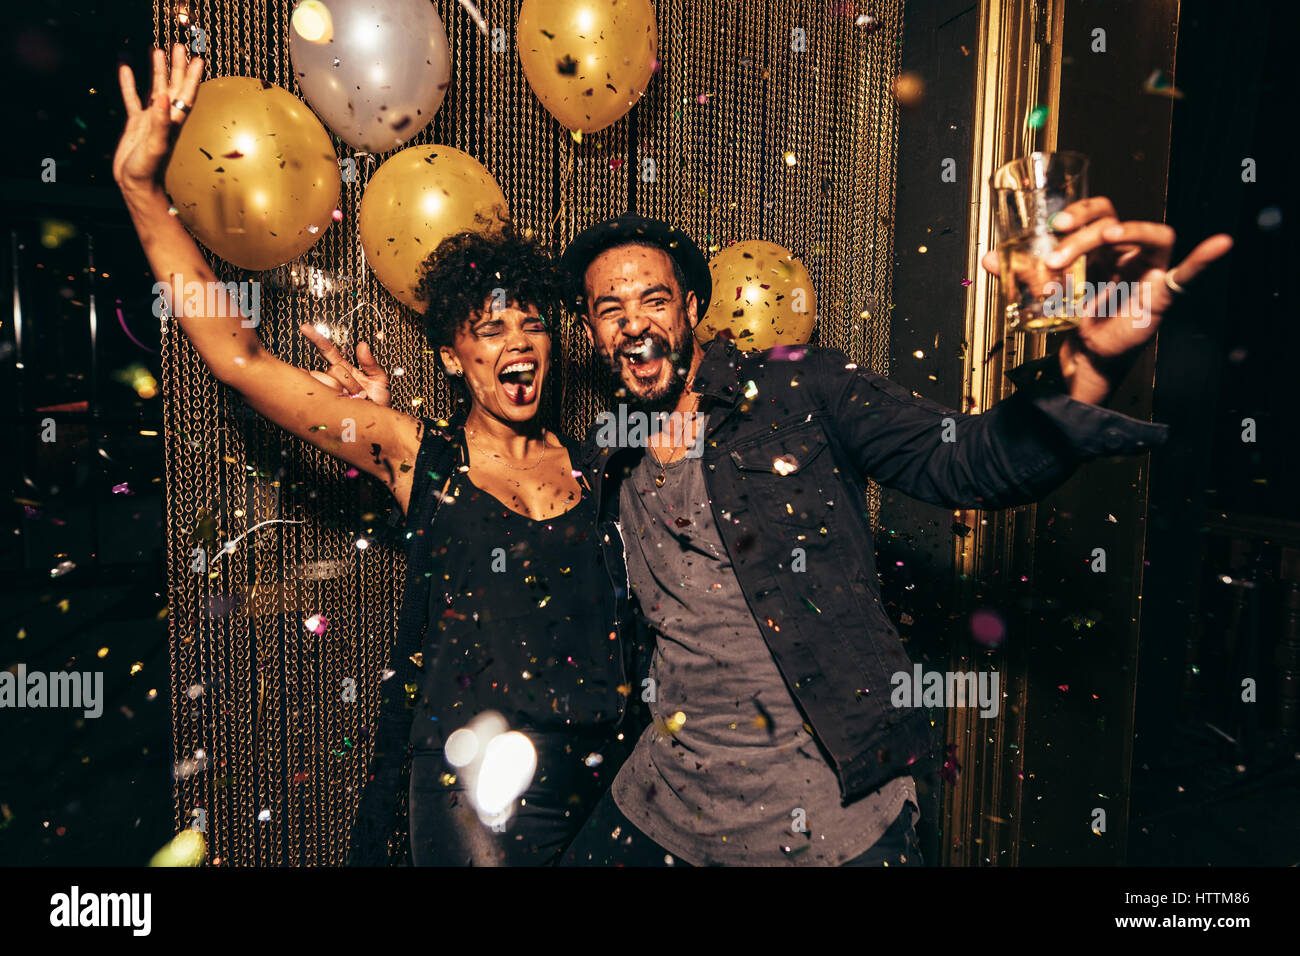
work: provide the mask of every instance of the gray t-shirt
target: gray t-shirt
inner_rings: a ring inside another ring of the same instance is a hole
[[[748,607],[711,512],[701,459],[685,459],[667,467],[663,487],[655,487],[660,468],[650,452],[622,485],[620,509],[630,582],[642,609],[659,634],[649,673],[654,685],[653,718],[611,786],[614,800],[629,820],[667,850],[692,865],[839,865],[867,851],[881,836],[909,801],[916,807],[915,781],[901,776],[846,808],[841,806],[837,779],[807,728]]]

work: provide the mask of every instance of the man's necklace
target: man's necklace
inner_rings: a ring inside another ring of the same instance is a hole
[[[656,487],[661,487],[665,484],[667,466],[676,462],[679,449],[674,448],[667,459],[662,459],[654,446],[649,446],[652,454],[660,467],[659,474],[654,478]],[[694,414],[699,405],[700,395],[695,393],[691,409],[683,414],[682,438],[685,442],[685,424],[688,415],[694,424]],[[691,443],[687,442],[680,450],[684,454]]]
[[[538,467],[542,462],[546,453],[546,447],[545,438],[542,439],[542,453],[538,461],[532,465],[524,466],[516,466],[505,460],[503,456],[489,452],[476,442],[471,432],[466,429],[466,433],[474,447],[486,456],[497,458],[509,468],[516,470],[532,470]]]

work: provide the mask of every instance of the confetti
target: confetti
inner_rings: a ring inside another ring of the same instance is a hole
[[[153,353],[156,351],[146,346],[135,337],[127,326],[119,300],[117,300],[117,306],[115,310],[120,326],[129,339],[138,347],[147,352]]]
[[[1162,70],[1157,68],[1147,77],[1143,88],[1146,93],[1164,96],[1174,99],[1182,99],[1184,95],[1182,91],[1177,89],[1174,85],[1171,78],[1165,76]]]
[[[773,471],[782,476],[786,476],[798,470],[799,466],[799,462],[793,455],[785,454],[774,460],[772,465]],[[787,511],[793,513],[787,503]]]
[[[920,75],[914,72],[904,72],[894,79],[891,90],[896,101],[904,108],[915,108],[923,101],[925,90],[925,84]]]
[[[973,639],[982,646],[989,648],[995,648],[1000,646],[1005,642],[1007,635],[1006,623],[1000,614],[992,609],[980,609],[972,613],[970,620],[970,629]]]
[[[206,856],[206,845],[203,835],[196,829],[186,829],[174,837],[150,859],[149,867],[194,867],[199,865]]]

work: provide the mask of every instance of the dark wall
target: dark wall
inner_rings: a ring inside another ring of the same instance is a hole
[[[1295,4],[1255,3],[1225,16],[1223,6],[1197,0],[1182,3],[1176,78],[1183,97],[1174,101],[1168,216],[1179,231],[1175,260],[1186,255],[1201,238],[1220,231],[1232,234],[1236,245],[1226,261],[1201,276],[1160,333],[1153,416],[1171,427],[1171,442],[1152,456],[1147,572],[1137,701],[1131,858],[1140,863],[1223,863],[1223,839],[1245,825],[1258,835],[1259,855],[1231,862],[1294,862],[1294,841],[1270,840],[1260,832],[1269,818],[1295,814],[1296,793],[1236,818],[1217,783],[1265,795],[1263,752],[1248,753],[1239,727],[1247,709],[1266,721],[1276,703],[1268,679],[1278,662],[1259,660],[1262,695],[1257,705],[1240,704],[1240,674],[1196,656],[1194,641],[1225,632],[1223,573],[1235,573],[1214,541],[1215,523],[1242,521],[1279,532],[1300,517],[1300,428],[1292,411],[1300,335],[1291,288],[1297,259],[1291,125],[1294,112],[1290,43],[1298,24]],[[1280,622],[1262,618],[1256,636],[1264,650],[1277,638]],[[1242,419],[1256,420],[1257,442],[1242,442]],[[1256,182],[1242,182],[1242,163],[1255,159]],[[1276,757],[1293,767],[1294,739]]]

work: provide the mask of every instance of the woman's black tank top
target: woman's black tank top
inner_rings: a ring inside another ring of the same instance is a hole
[[[473,484],[464,472],[455,471],[444,493],[442,483],[430,483],[426,494],[444,495],[431,529],[423,536],[433,551],[434,578],[429,581],[429,623],[421,651],[422,695],[413,718],[410,742],[415,751],[440,750],[447,737],[486,709],[500,712],[514,729],[552,730],[590,728],[619,720],[624,679],[619,643],[614,637],[615,597],[602,562],[592,497],[580,481],[581,499],[565,514],[539,521],[519,514]]]

